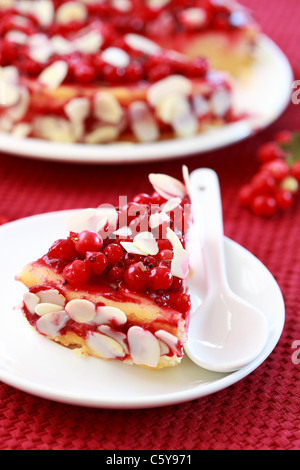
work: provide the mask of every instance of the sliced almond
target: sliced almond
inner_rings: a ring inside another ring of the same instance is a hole
[[[178,346],[179,341],[177,337],[166,331],[161,329],[155,332],[155,336],[166,344],[167,344],[170,349],[175,353],[177,352]]]
[[[211,98],[211,104],[212,112],[218,117],[224,117],[224,116],[229,110],[231,106],[231,95],[229,91],[222,89],[224,90],[218,90],[214,92]]]
[[[12,129],[11,132],[14,137],[19,138],[24,138],[29,136],[32,132],[33,128],[32,124],[23,122],[24,123],[20,122],[22,123],[15,124]]]
[[[60,24],[65,24],[74,21],[83,21],[87,19],[88,13],[86,8],[84,4],[80,2],[76,1],[68,1],[59,6],[56,12],[56,21]]]
[[[77,98],[75,98],[71,100],[64,106],[64,110],[70,121],[81,121],[85,120],[88,116],[90,112],[90,102],[87,98],[81,97]]]
[[[153,187],[156,192],[166,199],[170,199],[176,197],[183,198],[186,193],[186,189],[183,183],[176,179],[168,175],[156,173],[149,173],[149,180]]]
[[[94,113],[95,117],[101,120],[106,122],[115,124],[119,123],[123,115],[123,111],[117,99],[111,93],[102,91],[104,92],[99,92],[95,95],[94,100]]]
[[[96,316],[96,312],[95,305],[91,302],[85,299],[73,299],[66,304],[65,309],[66,311],[73,320],[79,323],[87,323],[93,320]]]
[[[147,94],[147,98],[150,104],[155,107],[165,98],[170,95],[181,95],[186,96],[190,95],[192,90],[192,86],[191,81],[187,78],[183,76],[179,75],[171,75],[171,76],[164,78],[150,86]]]
[[[36,327],[39,332],[46,335],[50,337],[55,337],[59,334],[60,330],[64,327],[70,318],[68,314],[63,310],[59,310],[61,311],[47,313],[38,319],[36,323]]]
[[[13,106],[17,104],[20,98],[20,89],[17,85],[6,83],[8,82],[1,81],[0,84],[0,106],[5,107],[9,107]]]
[[[145,253],[138,248],[132,243],[134,242],[120,242],[121,246],[129,253],[136,254],[140,255],[145,256]]]
[[[89,208],[78,211],[76,211],[69,216],[66,221],[66,227],[69,232],[75,232],[79,233],[85,230],[96,231],[96,227],[99,220],[98,211],[94,208]]]
[[[102,60],[107,63],[115,67],[117,67],[124,68],[128,66],[130,62],[130,58],[128,54],[123,50],[119,48],[115,47],[109,47],[103,51],[101,55]]]
[[[160,134],[158,125],[151,111],[145,102],[141,101],[134,101],[129,107],[129,113],[131,124],[132,130],[136,138],[141,142],[147,142],[158,141]]]
[[[68,63],[62,60],[59,60],[50,65],[45,69],[44,69],[38,77],[38,81],[50,89],[56,89],[64,80],[67,75],[68,71]]]
[[[133,7],[133,6],[130,0],[112,0],[113,7],[121,12],[126,12],[130,11]]]
[[[65,304],[65,297],[56,289],[48,289],[46,290],[42,290],[37,292],[36,294],[42,303],[49,303],[59,305],[63,307]]]
[[[5,35],[5,39],[6,39],[17,44],[23,45],[26,44],[28,38],[27,34],[24,33],[20,31],[16,31],[12,30]]]
[[[181,203],[182,199],[179,197],[175,197],[170,199],[163,205],[162,210],[164,213],[170,212],[177,208]]]
[[[22,119],[23,119],[27,112],[30,104],[30,94],[26,87],[20,87],[19,89],[20,97],[17,103],[13,106],[8,109],[7,113],[7,117],[11,118],[14,121],[18,121]]]
[[[194,113],[195,111],[196,116],[201,117],[205,116],[206,114],[210,112],[211,108],[209,101],[207,99],[200,95],[196,95],[192,98]]]
[[[168,223],[170,220],[170,218],[166,212],[162,211],[163,212],[157,212],[153,214],[150,215],[149,220],[149,225],[151,229],[154,229],[165,223]]]
[[[119,135],[119,130],[117,126],[107,125],[102,125],[95,129],[85,136],[85,142],[89,144],[107,143],[110,142],[117,140],[117,139]]]
[[[52,0],[43,0],[35,3],[33,8],[33,12],[32,12],[37,19],[39,23],[42,27],[46,27],[51,25],[53,21],[54,17],[54,8]]]
[[[23,297],[23,300],[26,307],[29,312],[29,313],[33,314],[35,313],[35,309],[39,302],[40,302],[40,298],[35,294],[30,292],[26,292]]]
[[[113,339],[119,343],[127,354],[129,353],[128,347],[127,344],[127,338],[126,334],[123,333],[115,330],[108,325],[100,325],[98,328],[99,331],[107,336],[111,337]]]
[[[150,367],[156,367],[158,363],[160,356],[160,348],[159,343],[156,337],[149,331],[142,328],[138,326],[132,326],[128,331],[127,337],[129,346],[130,354],[134,363],[140,365],[144,365]]]
[[[35,136],[48,140],[56,142],[67,142],[65,143],[73,142],[76,140],[73,132],[71,123],[67,120],[62,118],[58,118],[53,116],[47,116],[45,117],[38,117],[34,122],[34,132]]]
[[[38,303],[35,308],[35,313],[40,316],[46,315],[46,314],[55,312],[60,311],[62,310],[62,306],[60,305],[49,303],[45,303]]]
[[[56,53],[60,55],[69,54],[75,51],[75,47],[73,43],[73,42],[68,40],[62,36],[58,35],[54,35],[49,41],[51,42],[51,46],[54,53]]]
[[[140,232],[134,237],[133,242],[134,246],[144,253],[146,255],[156,255],[159,251],[158,245],[156,239],[155,241],[154,235],[150,232]]]
[[[189,256],[187,251],[183,247],[179,239],[175,233],[168,226],[167,231],[167,239],[171,242],[174,254],[171,263],[171,271],[173,275],[181,279],[185,279],[188,273],[189,261]]]
[[[122,325],[126,323],[127,319],[126,315],[123,311],[118,308],[110,306],[98,306],[96,309],[96,315],[93,321],[100,325],[103,324],[109,324],[114,323],[118,325]]]
[[[18,69],[14,66],[7,66],[1,67],[0,65],[0,82],[6,82],[10,84],[17,84],[18,82],[19,77],[19,73]]]
[[[161,49],[159,45],[153,41],[143,36],[137,34],[131,33],[129,33],[124,36],[124,39],[126,43],[129,47],[133,49],[144,53],[150,55],[159,53]]]
[[[112,338],[101,333],[94,332],[90,332],[87,337],[86,342],[87,346],[89,347],[92,352],[101,358],[108,359],[114,359],[118,357],[125,357],[125,352],[123,348],[120,343],[116,341]]]
[[[93,30],[92,30],[79,37],[74,40],[74,46],[76,50],[82,53],[87,54],[94,54],[98,52],[101,47],[103,43],[103,38],[99,31]]]

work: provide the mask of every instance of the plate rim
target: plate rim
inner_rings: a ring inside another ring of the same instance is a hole
[[[118,164],[131,164],[173,159],[207,152],[222,148],[246,139],[267,127],[277,120],[287,107],[290,101],[291,93],[286,89],[280,97],[276,114],[271,115],[261,123],[246,119],[217,128],[199,135],[188,138],[181,138],[149,143],[114,143],[107,145],[99,144],[88,146],[82,143],[72,144],[46,141],[34,138],[17,138],[8,133],[0,132],[0,152],[5,152],[17,156],[35,159],[69,163],[113,165]],[[267,49],[281,64],[284,68],[286,76],[286,82],[292,83],[294,75],[292,67],[287,57],[277,44],[265,34],[261,34],[258,47]],[[220,139],[216,142],[216,136]],[[83,160],[82,154],[86,155]],[[201,141],[202,146],[198,148]]]
[[[101,398],[79,396],[74,393],[51,390],[42,384],[27,380],[15,374],[7,373],[0,364],[0,380],[13,387],[34,396],[62,403],[79,406],[107,409],[143,409],[173,405],[195,400],[221,391],[238,382],[247,376],[261,365],[273,351],[277,344],[280,338],[284,327],[285,319],[285,308],[284,299],[279,286],[274,277],[267,267],[254,255],[248,250],[234,240],[224,236],[225,244],[231,246],[236,250],[244,253],[255,262],[261,266],[265,273],[270,279],[279,296],[281,304],[278,309],[281,311],[281,321],[276,323],[276,332],[271,341],[269,339],[267,348],[253,361],[248,365],[237,371],[232,373],[220,374],[220,378],[194,388],[190,390],[186,389],[162,395],[159,394],[154,396],[150,394],[146,396],[134,397],[134,403],[132,402],[133,398],[128,397],[121,400],[99,397]],[[30,222],[49,217],[63,217],[79,209],[70,209],[72,210],[51,211],[22,218],[8,223],[0,227],[0,235],[8,228]],[[186,360],[189,360],[185,353]]]

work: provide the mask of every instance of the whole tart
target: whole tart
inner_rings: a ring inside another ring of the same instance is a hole
[[[189,271],[189,256],[185,246],[190,222],[190,204],[187,171],[184,166],[185,183],[164,174],[149,174],[153,189],[151,193],[137,194],[130,203],[123,197],[119,208],[107,204],[72,212],[66,222],[67,235],[55,241],[44,255],[24,267],[16,279],[27,287],[22,304],[22,310],[30,325],[40,334],[82,354],[109,360],[119,360],[125,363],[156,369],[180,364],[183,354],[183,346],[186,340],[191,305],[190,296],[187,290],[187,279]]]
[[[248,11],[235,2],[228,0],[181,1],[177,0],[71,0],[67,1],[51,0],[28,1],[24,0],[0,0],[0,129],[20,137],[33,137],[58,142],[94,144],[116,142],[150,142],[177,137],[191,137],[213,125],[221,125],[236,119],[232,103],[232,82],[228,72],[237,74],[251,63],[259,32],[258,28]]]

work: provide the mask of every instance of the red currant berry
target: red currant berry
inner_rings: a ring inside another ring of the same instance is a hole
[[[135,263],[140,262],[143,257],[140,255],[132,253],[125,253],[123,262],[124,262],[125,265],[128,266]]]
[[[96,78],[97,72],[95,68],[91,65],[90,64],[78,61],[78,64],[75,68],[74,66],[73,75],[75,79],[78,83],[86,84],[84,83],[90,83]]]
[[[258,152],[258,160],[263,163],[278,159],[283,159],[284,157],[284,151],[280,148],[278,144],[274,142],[268,142],[270,143],[263,144],[260,148]]]
[[[256,194],[263,193],[261,192],[268,193],[269,193],[273,191],[276,187],[276,182],[273,176],[267,172],[262,171],[253,176],[250,183],[252,185],[253,191]]]
[[[94,274],[99,275],[103,273],[108,264],[107,258],[104,253],[97,251],[95,252],[87,252],[86,255],[86,261],[89,266],[90,266],[91,270]]]
[[[249,207],[251,203],[253,198],[254,190],[253,186],[250,184],[245,184],[239,189],[238,194],[238,200],[241,206],[247,208]]]
[[[276,194],[275,194],[277,206],[281,209],[285,210],[290,208],[292,206],[294,198],[292,193],[289,191],[279,188],[276,192]]]
[[[296,161],[291,167],[290,172],[291,170],[291,174],[300,184],[300,161]]]
[[[65,261],[69,261],[73,260],[77,257],[77,253],[76,251],[74,242],[70,239],[58,239],[53,243],[48,252],[48,257],[51,259],[57,259]]]
[[[288,131],[282,131],[278,133],[277,133],[275,137],[275,141],[282,144],[287,144],[291,142],[292,138],[292,132]]]
[[[121,246],[115,243],[110,243],[112,244],[108,244],[103,250],[103,252],[107,257],[109,266],[110,265],[115,264],[121,261],[124,255],[124,254],[123,250]]]
[[[168,249],[163,249],[165,250],[160,251],[157,256],[158,260],[172,260],[173,258],[173,251]]]
[[[281,181],[289,175],[289,167],[287,163],[283,160],[279,159],[278,160],[274,160],[264,164],[262,168],[263,170],[267,172],[274,178],[276,182],[280,182]]]
[[[156,291],[161,289],[164,290],[168,289],[172,286],[173,276],[169,268],[165,266],[161,265],[161,266],[154,267],[150,272],[148,276],[148,285],[151,290]]]
[[[111,281],[120,281],[123,279],[125,270],[126,269],[124,265],[122,265],[114,264],[110,269],[108,273],[108,276]]]
[[[172,284],[170,288],[173,291],[178,291],[182,289],[183,285],[183,280],[177,277],[173,276],[173,280]]]
[[[148,255],[143,259],[143,263],[148,269],[152,269],[154,267],[158,265],[156,258],[154,256]]]
[[[85,285],[89,281],[91,272],[89,266],[85,261],[81,260],[75,260],[70,264],[65,267],[63,271],[63,275],[66,281],[70,284],[75,287],[79,287]]]
[[[166,239],[161,239],[157,240],[157,242],[159,251],[168,250],[172,250],[172,245],[170,241]]]
[[[259,195],[255,196],[251,204],[251,206],[252,212],[256,215],[269,217],[275,214],[277,207],[276,201],[274,197],[271,196],[266,194],[261,194],[263,195]]]
[[[132,289],[138,291],[143,291],[146,289],[147,285],[147,275],[144,266],[139,262],[140,263],[135,263],[129,266],[126,270],[124,274],[124,280],[127,286]]]
[[[89,251],[99,251],[103,245],[103,241],[101,237],[98,233],[91,231],[86,230],[79,233],[77,241],[75,243],[75,247],[78,253],[83,254],[84,254]]]
[[[137,204],[140,204],[147,205],[151,203],[151,196],[145,193],[139,193],[133,198],[133,202]]]

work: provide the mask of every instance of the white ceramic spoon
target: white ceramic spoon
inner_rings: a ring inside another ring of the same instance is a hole
[[[266,344],[268,333],[267,321],[264,315],[254,307],[231,291],[226,278],[226,270],[224,248],[224,240],[222,210],[219,182],[216,173],[209,169],[199,169],[191,173],[190,184],[193,218],[193,230],[202,246],[201,250],[204,262],[207,287],[206,294],[201,304],[191,316],[189,328],[188,340],[185,346],[186,352],[193,362],[206,369],[219,372],[231,372],[239,369],[253,361],[260,353]]]

